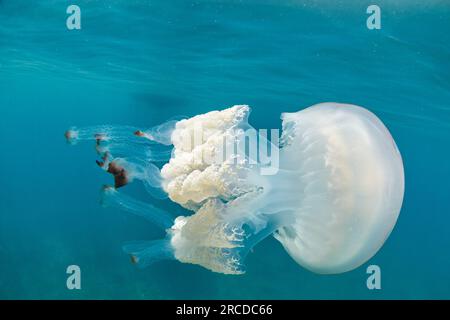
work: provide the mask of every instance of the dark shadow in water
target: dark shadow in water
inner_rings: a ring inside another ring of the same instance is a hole
[[[172,95],[161,93],[144,93],[135,93],[134,97],[137,103],[144,106],[161,109],[179,109],[187,107],[188,102],[186,99]]]
[[[134,115],[139,115],[136,121],[135,125],[139,125],[143,118],[148,120],[140,125],[155,125],[169,120],[185,118],[190,108],[191,104],[188,99],[180,95],[162,93],[146,92],[140,92],[131,95],[132,103],[131,107],[134,111]],[[147,114],[154,118],[151,122],[144,116]]]

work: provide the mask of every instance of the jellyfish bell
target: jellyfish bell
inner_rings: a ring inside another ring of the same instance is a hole
[[[296,173],[300,179],[293,178],[289,181],[279,182],[300,186],[291,190],[298,195],[299,202],[294,215],[294,221],[291,225],[280,227],[274,235],[296,262],[308,269],[320,273],[340,273],[354,269],[370,259],[381,247],[395,226],[402,205],[404,190],[404,173],[402,159],[396,144],[388,130],[378,118],[368,110],[354,105],[331,103],[322,103],[295,113],[286,113],[282,115],[283,125],[283,146],[280,157],[283,168]]]
[[[367,110],[357,106],[333,103],[322,103],[297,112],[283,114],[281,145],[270,141],[272,153],[279,153],[278,168],[270,175],[260,173],[265,163],[248,161],[247,153],[232,153],[223,155],[222,150],[246,148],[246,132],[252,128],[248,123],[250,108],[245,105],[239,105],[220,111],[215,111],[163,125],[131,135],[172,147],[170,158],[153,177],[151,185],[165,192],[170,200],[194,213],[176,218],[153,205],[136,200],[112,188],[105,189],[104,196],[106,203],[118,206],[146,218],[166,231],[166,239],[129,244],[123,248],[138,265],[145,266],[159,259],[175,259],[182,262],[200,265],[212,271],[228,274],[240,274],[245,272],[244,259],[254,246],[267,236],[274,235],[294,260],[303,267],[318,273],[340,273],[354,269],[372,257],[381,247],[395,225],[402,203],[404,188],[404,176],[401,156],[388,130],[376,116]],[[148,153],[134,152],[131,162],[148,161]],[[199,139],[190,139],[198,128],[203,132]],[[136,175],[134,167],[129,165],[129,175]],[[265,136],[259,136],[259,141],[267,142]],[[147,175],[140,175],[145,184]],[[138,144],[139,148],[154,148]],[[123,132],[114,128],[111,132]],[[136,150],[131,147],[120,150]],[[206,161],[213,158],[220,161]]]

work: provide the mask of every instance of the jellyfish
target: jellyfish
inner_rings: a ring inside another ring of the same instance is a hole
[[[145,201],[135,199],[120,189],[127,183],[104,187],[101,202],[108,206],[116,206],[147,219],[165,233],[164,239],[129,242],[123,246],[124,252],[130,255],[131,261],[142,268],[162,259],[170,259],[201,266],[212,271],[225,274],[241,274],[245,272],[245,259],[253,247],[269,236],[273,236],[299,265],[313,272],[323,274],[337,274],[355,269],[373,257],[381,248],[395,226],[402,205],[404,190],[404,173],[401,155],[391,134],[378,117],[366,109],[355,105],[335,103],[320,103],[293,113],[282,113],[282,135],[272,134],[269,140],[266,132],[254,129],[249,123],[250,106],[240,105],[167,123],[145,130],[132,127],[103,126],[80,129],[72,128],[64,134],[70,143],[82,140],[93,140],[104,167],[112,163],[121,168],[128,181],[139,180],[144,184],[151,197]],[[190,214],[176,217],[153,203],[152,198],[163,199],[177,203]],[[249,143],[249,136],[256,136],[258,149],[268,148],[264,153],[252,152]]]

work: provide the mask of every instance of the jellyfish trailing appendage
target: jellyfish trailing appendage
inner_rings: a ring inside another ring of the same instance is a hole
[[[131,255],[133,263],[143,267],[162,259],[175,259],[181,262],[196,264],[213,271],[228,274],[240,274],[245,272],[244,261],[251,248],[272,234],[298,264],[314,272],[327,274],[346,272],[359,266],[372,257],[382,246],[394,227],[402,205],[404,189],[404,174],[401,156],[389,131],[373,113],[361,107],[346,104],[322,103],[297,112],[282,114],[282,134],[279,143],[277,134],[271,134],[270,142],[266,131],[253,129],[248,122],[250,107],[239,105],[220,111],[214,111],[187,119],[174,121],[146,130],[129,127],[102,126],[83,129],[70,129],[65,135],[69,142],[93,140],[99,157],[98,165],[114,176],[114,187],[104,187],[103,202],[108,205],[117,206],[145,218],[166,232],[166,239],[134,242],[124,245],[124,251]],[[160,199],[166,198],[191,211],[190,215],[175,217],[152,204],[134,199],[118,189],[135,180],[140,180],[153,197]]]

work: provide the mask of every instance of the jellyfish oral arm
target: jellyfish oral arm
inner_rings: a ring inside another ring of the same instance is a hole
[[[111,207],[116,207],[147,219],[154,225],[165,231],[173,226],[174,218],[168,213],[148,203],[143,202],[132,198],[118,191],[112,187],[106,187],[103,189],[102,204]]]
[[[137,265],[141,268],[144,268],[156,262],[163,260],[171,260],[175,259],[171,245],[169,240],[165,239],[160,240],[146,241],[136,241],[130,242],[125,244],[122,248],[124,252],[130,255],[132,263]]]

